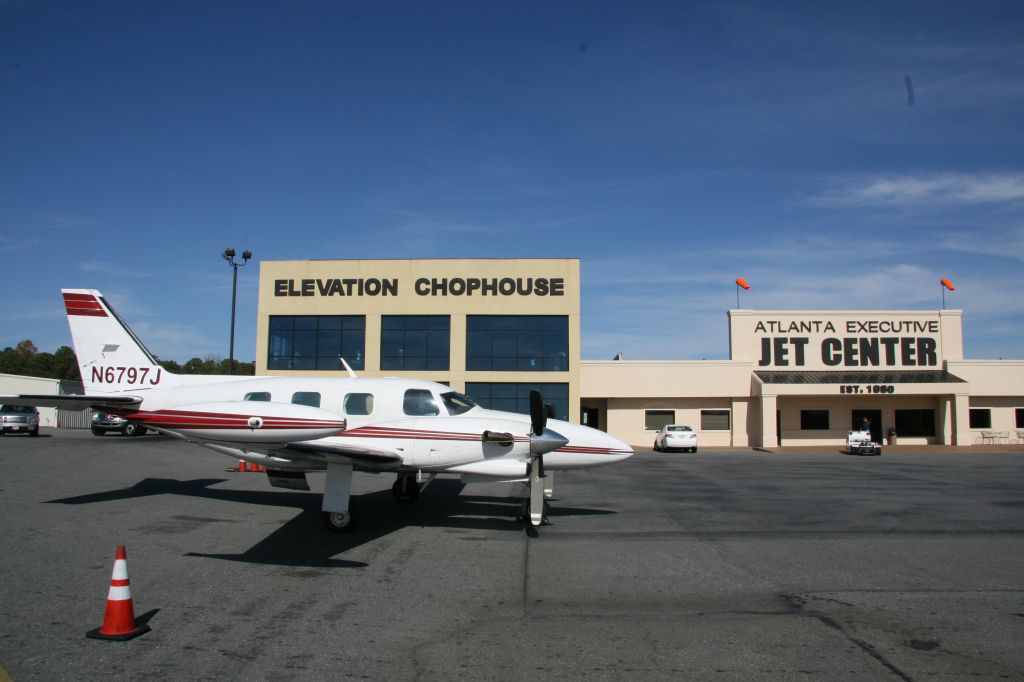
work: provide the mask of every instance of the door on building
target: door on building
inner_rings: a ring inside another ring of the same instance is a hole
[[[600,429],[599,420],[600,410],[597,408],[583,408],[582,413],[583,425],[596,429]]]
[[[852,419],[851,430],[862,430],[864,419],[867,418],[870,422],[870,428],[872,440],[877,443],[882,443],[882,436],[883,430],[881,410],[873,409],[868,410],[864,409],[856,409],[852,411]]]

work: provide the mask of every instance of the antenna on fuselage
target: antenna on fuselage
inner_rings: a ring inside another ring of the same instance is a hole
[[[356,374],[342,356],[339,356],[339,360],[340,362],[351,378],[357,378]]]

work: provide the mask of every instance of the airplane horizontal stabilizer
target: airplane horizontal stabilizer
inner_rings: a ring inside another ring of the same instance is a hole
[[[111,395],[107,396],[97,395],[90,396],[76,395],[15,394],[17,395],[0,395],[0,404],[13,404],[30,405],[38,407],[50,407],[74,411],[81,411],[89,409],[102,410],[109,408],[124,408],[139,404],[143,401],[141,397],[129,395]]]

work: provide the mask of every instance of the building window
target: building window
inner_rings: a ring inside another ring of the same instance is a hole
[[[539,390],[545,403],[553,405],[557,419],[569,420],[569,385],[565,383],[501,383],[467,382],[465,392],[479,405],[484,408],[524,414],[530,414],[529,395],[531,390]]]
[[[935,411],[931,409],[896,409],[894,415],[895,429],[898,436],[930,437],[935,436]]]
[[[339,358],[344,358],[353,369],[364,369],[365,355],[365,316],[270,316],[268,370],[344,370]]]
[[[675,423],[675,414],[674,410],[645,410],[645,430],[659,431],[665,426]]]
[[[800,410],[800,426],[801,430],[828,430],[830,427],[829,410]]]
[[[969,411],[969,427],[972,429],[987,429],[991,428],[991,410],[987,408],[971,408]]]
[[[701,410],[701,431],[726,431],[730,430],[730,410]]]
[[[472,371],[569,371],[569,347],[568,316],[496,316],[472,315],[467,317],[467,342],[466,369]]]
[[[1024,408],[1015,408],[1015,428],[1024,428]]]
[[[422,315],[399,316],[387,315],[382,317],[381,348],[381,370],[450,370],[450,317],[441,315],[432,316]]]

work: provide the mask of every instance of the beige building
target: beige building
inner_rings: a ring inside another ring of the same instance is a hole
[[[265,375],[344,375],[340,356],[361,376],[409,376],[445,383],[497,409],[528,411],[529,390],[539,387],[560,418],[580,421],[580,266],[578,259],[428,259],[420,260],[360,260],[261,261],[258,308],[256,374]]]
[[[728,311],[729,361],[580,361],[580,265],[578,259],[426,259],[422,260],[379,260],[267,261],[261,262],[256,374],[345,375],[341,357],[361,376],[413,376],[446,383],[492,408],[526,412],[529,389],[540,388],[559,416],[601,428],[636,446],[649,447],[658,429],[666,423],[686,423],[696,429],[702,446],[834,445],[845,442],[848,431],[866,424],[878,440],[908,444],[966,444],[1016,439],[1024,426],[1024,361],[964,360],[961,311]]]

